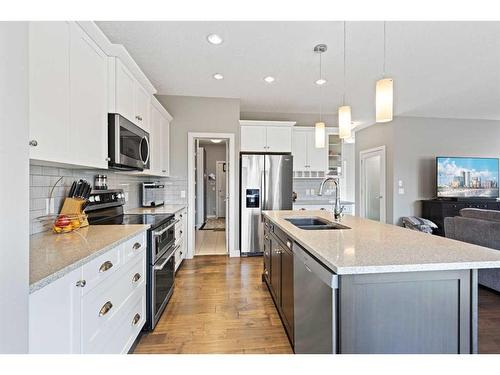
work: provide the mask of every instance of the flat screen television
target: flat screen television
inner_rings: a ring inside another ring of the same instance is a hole
[[[494,199],[499,197],[499,158],[458,157],[436,157],[437,184],[437,198],[476,199]]]

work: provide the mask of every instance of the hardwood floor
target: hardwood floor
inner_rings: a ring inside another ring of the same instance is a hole
[[[204,256],[184,261],[176,276],[176,289],[154,332],[143,335],[134,353],[156,353],[160,354],[175,353],[219,353],[223,354],[240,353],[293,353],[287,337],[267,288],[261,280],[262,264],[262,257],[238,258],[229,258],[225,256]],[[500,295],[480,287],[479,292],[479,353],[500,353]]]
[[[195,230],[195,256],[202,255],[227,255],[226,242],[226,231],[202,230]]]
[[[478,317],[479,321],[478,328],[478,352],[481,354],[500,354],[500,294],[484,288],[479,288],[479,302]]]
[[[134,352],[137,353],[293,353],[287,337],[267,288],[261,280],[262,264],[262,257],[240,258],[230,258],[226,256],[203,256],[184,261],[176,276],[176,284],[174,293],[154,332],[143,335]]]

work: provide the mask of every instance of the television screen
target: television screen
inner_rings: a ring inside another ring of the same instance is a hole
[[[437,196],[443,198],[495,198],[499,197],[499,158],[478,158],[456,157],[437,157]]]

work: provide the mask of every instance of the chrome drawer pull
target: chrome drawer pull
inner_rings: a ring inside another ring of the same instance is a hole
[[[136,313],[132,321],[132,325],[136,325],[139,321],[141,317],[140,314]]]
[[[109,301],[102,306],[102,307],[99,312],[99,316],[101,317],[106,315],[111,309],[113,306],[113,304]]]
[[[80,280],[76,282],[76,286],[79,287],[85,287],[86,285],[86,280]]]
[[[136,250],[137,250],[143,246],[138,242],[136,242],[135,244],[134,242],[133,249]]]
[[[132,279],[134,283],[135,283],[140,280],[141,276],[139,273],[136,273],[133,277],[133,279]]]
[[[106,261],[100,266],[99,271],[100,273],[105,272],[113,267],[113,263],[109,261]]]

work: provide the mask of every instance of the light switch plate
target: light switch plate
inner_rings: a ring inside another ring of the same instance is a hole
[[[398,194],[400,195],[404,195],[405,193],[405,192],[404,188],[400,187],[398,190]]]
[[[185,198],[186,197],[186,193],[183,189],[181,192],[180,190],[180,196],[181,198]]]

